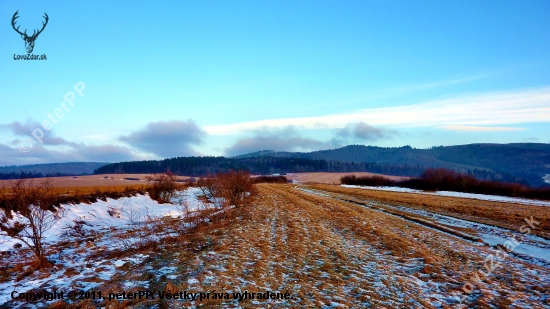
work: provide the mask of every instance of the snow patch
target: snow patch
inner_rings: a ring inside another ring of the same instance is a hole
[[[430,192],[419,190],[407,188],[382,186],[383,187],[366,186],[346,185],[341,185],[342,187],[351,188],[355,188],[375,190],[398,192],[414,193],[419,194],[433,195],[464,198],[500,202],[521,204],[539,206],[543,206],[550,207],[550,202],[520,198],[510,197],[491,195],[468,193],[448,191],[440,191]]]

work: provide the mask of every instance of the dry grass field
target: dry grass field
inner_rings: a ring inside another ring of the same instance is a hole
[[[142,184],[147,184],[146,176],[152,176],[152,174],[102,174],[100,175],[73,176],[59,177],[54,177],[48,178],[52,180],[55,187],[62,187],[66,188],[73,187],[107,187],[122,186]],[[0,187],[9,185],[10,180],[0,180]],[[189,177],[183,176],[178,176],[179,181],[189,179]],[[33,180],[38,184],[43,178]]]
[[[173,219],[164,219],[152,228],[158,236],[155,242],[143,247],[126,250],[109,242],[112,233],[98,233],[64,241],[52,250],[71,259],[70,267],[59,265],[52,270],[28,273],[25,263],[2,269],[1,280],[43,280],[55,272],[62,276],[42,283],[43,288],[54,289],[60,280],[72,286],[92,284],[105,293],[119,291],[136,292],[146,290],[168,292],[210,293],[208,299],[199,300],[149,299],[60,301],[50,308],[84,308],[88,306],[108,308],[415,308],[549,308],[550,267],[512,254],[488,264],[488,257],[497,257],[496,248],[425,225],[422,220],[414,221],[398,216],[407,213],[404,209],[390,208],[389,203],[399,204],[460,216],[462,203],[468,206],[469,200],[399,194],[350,189],[326,185],[305,186],[289,184],[258,184],[258,194],[250,204],[223,214],[215,213],[208,222],[193,230],[181,230],[181,223]],[[288,293],[288,299],[233,299],[233,293],[246,291],[256,293],[273,292]],[[343,195],[358,200],[377,200],[376,207],[386,207],[390,212],[342,200]],[[532,215],[530,210],[513,207],[510,211],[510,221],[522,221],[515,216]],[[505,225],[505,219],[489,215],[484,209],[482,220]],[[141,233],[135,228],[127,233],[114,233],[118,239],[134,238]],[[450,225],[445,228],[475,234],[475,229],[465,229]],[[497,202],[479,206],[479,209],[498,208]],[[16,308],[22,302],[9,302],[5,306]],[[474,289],[468,293],[464,292],[465,286]],[[475,217],[469,210],[463,216]],[[418,220],[422,213],[414,213]],[[479,275],[483,270],[488,276]],[[230,299],[223,299],[226,292]]]
[[[33,185],[36,186],[46,179],[50,179],[54,188],[58,194],[63,195],[71,196],[88,195],[100,192],[122,192],[130,190],[141,190],[148,185],[146,177],[154,175],[152,174],[103,174],[99,175],[75,176],[43,178],[33,179]],[[0,190],[8,191],[10,187],[11,180],[0,180]],[[178,176],[177,180],[184,181],[190,178],[186,176]]]

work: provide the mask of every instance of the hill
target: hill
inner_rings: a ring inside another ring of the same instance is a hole
[[[436,167],[448,168],[465,173],[469,171],[478,177],[484,179],[515,181],[519,181],[535,186],[543,185],[545,176],[550,173],[550,144],[534,143],[516,143],[512,144],[474,144],[450,146],[440,146],[427,149],[417,149],[409,146],[397,147],[382,147],[358,145],[351,145],[336,149],[307,152],[289,152],[263,151],[239,156],[235,158],[248,158],[261,156],[280,157],[290,157],[347,162],[366,162],[393,165],[407,165],[425,168]]]
[[[17,178],[21,175],[29,177],[59,176],[86,175],[93,174],[93,171],[108,163],[94,162],[69,162],[65,163],[60,163],[40,164],[12,166],[0,166],[0,179],[12,179]]]
[[[405,164],[401,165],[393,165],[362,162],[346,162],[289,157],[262,157],[240,158],[212,157],[179,157],[170,159],[114,163],[103,166],[95,170],[94,174],[153,173],[159,173],[170,171],[178,175],[195,176],[203,176],[227,171],[232,169],[237,170],[247,170],[254,174],[287,173],[312,172],[369,172],[405,176],[415,176],[423,172],[421,168]]]

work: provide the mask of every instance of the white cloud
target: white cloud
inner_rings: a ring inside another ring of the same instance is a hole
[[[289,126],[297,126],[309,129],[343,128],[350,122],[365,122],[375,126],[412,127],[441,127],[464,126],[496,126],[523,123],[550,122],[550,86],[541,88],[461,96],[455,98],[403,106],[364,109],[347,113],[313,117],[271,119],[238,123],[223,125],[207,126],[203,128],[209,135],[225,135],[236,134],[267,127],[272,128],[283,128]]]
[[[494,131],[492,132],[505,131],[517,131],[526,130],[526,128],[516,127],[495,127],[473,126],[443,126],[439,128],[441,128],[445,130],[457,131],[462,132],[489,132]]]

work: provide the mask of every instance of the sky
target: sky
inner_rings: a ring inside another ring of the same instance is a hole
[[[418,148],[475,143],[550,143],[550,1],[440,1],[345,1],[280,1],[0,1],[0,165],[90,161],[112,162],[198,155],[232,156],[266,149],[280,151],[311,151],[360,144],[390,147],[409,145]],[[47,60],[20,60],[27,55],[26,43],[10,24],[16,12],[15,28],[29,36],[42,27],[47,13],[48,22],[34,42],[33,56],[46,56]]]

